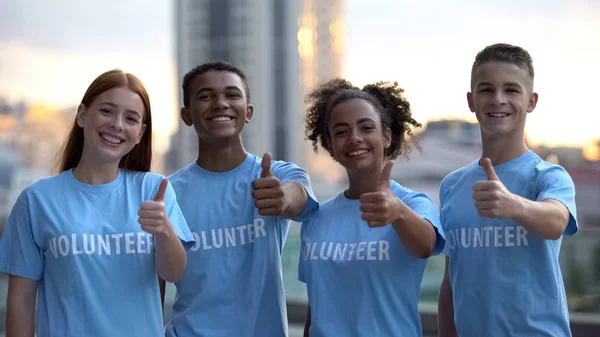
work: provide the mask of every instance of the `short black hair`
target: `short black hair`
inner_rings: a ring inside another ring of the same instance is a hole
[[[422,126],[413,118],[409,102],[403,95],[404,90],[395,82],[380,82],[366,85],[361,89],[353,85],[348,81],[338,78],[325,83],[318,87],[307,96],[308,109],[306,115],[306,137],[312,142],[314,151],[317,152],[319,143],[333,157],[333,150],[331,146],[331,137],[328,126],[332,109],[339,104],[352,99],[362,99],[372,104],[379,113],[383,129],[389,128],[391,132],[391,143],[384,154],[387,159],[394,159],[402,154],[408,157],[411,147],[416,140],[409,136],[413,135],[411,127],[418,128]]]
[[[505,43],[497,43],[492,45],[487,46],[476,55],[475,60],[472,66],[471,77],[471,88],[474,84],[474,76],[478,67],[486,63],[495,62],[503,62],[513,64],[526,71],[527,71],[533,83],[534,77],[534,70],[532,57],[528,51],[521,47]]]
[[[245,73],[237,67],[225,61],[220,60],[218,61],[214,61],[202,64],[197,66],[185,74],[183,78],[183,82],[182,86],[183,92],[183,102],[185,107],[188,107],[190,99],[191,82],[198,76],[207,72],[212,71],[221,71],[230,72],[235,74],[239,76],[243,83],[248,103],[250,100],[250,92]]]

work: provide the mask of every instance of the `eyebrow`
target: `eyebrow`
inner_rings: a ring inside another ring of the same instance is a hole
[[[196,95],[206,91],[213,91],[216,89],[212,87],[202,87],[197,90]],[[224,89],[227,90],[238,90],[236,91],[242,92],[242,91],[239,87],[235,86],[228,86]]]
[[[357,121],[357,124],[360,124],[368,122],[374,122],[374,120],[370,118],[362,118]],[[345,122],[338,122],[340,123],[336,123],[332,128],[333,129],[344,126],[349,126],[349,124]]]
[[[101,102],[100,105],[108,105],[115,108],[119,108],[118,107],[116,104],[109,102]],[[141,118],[142,116],[140,115],[142,114],[137,111],[128,109],[127,112],[133,113],[137,115]]]
[[[522,87],[522,85],[517,82],[508,82],[504,83],[504,86],[513,87],[523,88]],[[478,88],[482,86],[494,86],[489,82],[482,82],[478,84],[477,87]]]

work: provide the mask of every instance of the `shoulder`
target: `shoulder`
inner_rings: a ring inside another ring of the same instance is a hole
[[[469,164],[462,167],[450,173],[442,179],[442,182],[440,183],[439,194],[440,203],[443,203],[446,195],[451,192],[458,185],[473,174],[475,168],[478,167],[478,159]]]
[[[43,196],[51,194],[54,195],[57,193],[65,193],[69,190],[64,186],[67,182],[66,175],[71,173],[69,171],[65,171],[54,176],[43,178],[29,185],[23,189],[18,198],[18,200],[26,202],[30,197],[37,196]]]
[[[328,200],[319,204],[319,207],[315,213],[304,222],[305,223],[319,222],[320,221],[329,219],[329,222],[333,216],[334,217],[333,213],[342,213],[346,211],[346,207],[341,203],[338,202],[338,199],[343,198],[343,192]]]
[[[151,172],[146,172],[132,171],[124,170],[126,180],[132,182],[141,184],[145,186],[158,186],[162,180],[166,176]]]

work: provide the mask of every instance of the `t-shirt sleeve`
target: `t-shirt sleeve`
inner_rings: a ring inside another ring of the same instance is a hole
[[[569,221],[563,235],[574,235],[578,230],[575,197],[575,189],[574,184],[571,178],[564,168],[556,165],[555,164],[542,172],[537,181],[536,188],[537,201],[542,201],[548,199],[553,199],[559,201],[565,205],[569,212]]]
[[[44,272],[44,262],[43,251],[35,241],[32,226],[32,220],[30,214],[30,209],[25,194],[21,194],[17,200],[9,216],[5,227],[0,239],[0,271],[9,274],[38,281],[42,279]]]
[[[436,233],[436,239],[432,255],[438,255],[444,249],[445,243],[445,237],[444,232],[440,224],[438,213],[432,200],[425,193],[416,193],[406,201],[406,205],[412,209],[417,214],[430,222],[433,226]]]
[[[273,175],[280,179],[281,183],[284,184],[287,182],[295,182],[300,184],[305,190],[307,192],[308,200],[306,207],[300,214],[291,219],[298,222],[302,222],[310,218],[319,207],[319,203],[314,195],[309,175],[306,171],[293,163],[278,161],[272,161],[272,169]]]
[[[169,183],[165,192],[165,206],[167,214],[173,228],[181,241],[183,245],[186,250],[194,246],[195,240],[189,228],[186,220],[177,202],[176,194],[170,182]]]

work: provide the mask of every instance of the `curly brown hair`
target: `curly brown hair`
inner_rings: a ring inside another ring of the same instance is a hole
[[[323,84],[314,90],[307,96],[306,100],[309,105],[305,116],[306,127],[305,131],[307,139],[312,141],[314,151],[318,152],[318,143],[334,157],[328,125],[331,112],[336,105],[352,99],[362,99],[370,103],[379,113],[383,130],[389,128],[391,132],[391,143],[384,154],[387,159],[395,159],[401,154],[408,157],[411,147],[416,142],[412,128],[419,128],[423,126],[413,118],[409,103],[403,95],[404,89],[398,86],[398,82],[380,82],[366,85],[361,89],[346,80],[337,78]]]

